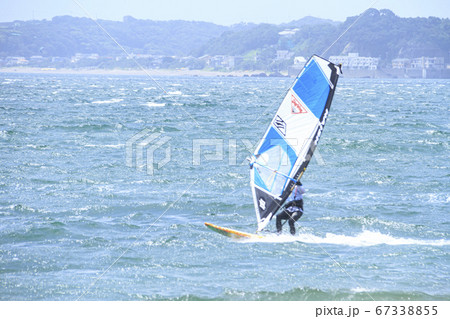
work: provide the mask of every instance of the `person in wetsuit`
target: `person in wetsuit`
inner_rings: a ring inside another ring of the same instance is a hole
[[[276,225],[277,233],[281,235],[282,229],[282,223],[281,225],[282,220],[288,220],[291,235],[295,235],[296,232],[295,227],[295,223],[303,214],[303,194],[306,192],[300,181],[297,181],[296,185],[290,195],[286,201],[287,202],[284,207],[281,213],[276,216]]]

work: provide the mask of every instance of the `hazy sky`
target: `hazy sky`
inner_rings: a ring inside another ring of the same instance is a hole
[[[122,20],[123,16],[130,15],[139,19],[164,20],[184,20],[213,22],[217,24],[229,25],[241,22],[250,22],[259,23],[263,22],[277,24],[299,19],[305,16],[312,16],[340,21],[344,21],[346,17],[357,15],[365,10],[375,2],[373,6],[378,9],[387,8],[402,17],[423,17],[434,16],[444,18],[450,18],[450,0],[308,0],[229,0],[134,0],[0,0],[0,22],[7,22],[16,20],[47,19],[60,15],[86,16],[85,12],[78,6],[78,1],[92,17],[111,20]]]

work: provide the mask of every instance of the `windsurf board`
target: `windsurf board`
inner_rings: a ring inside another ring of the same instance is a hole
[[[248,233],[219,226],[209,223],[205,222],[205,226],[214,231],[220,234],[231,238],[240,240],[243,239],[260,239],[265,237],[257,234]]]

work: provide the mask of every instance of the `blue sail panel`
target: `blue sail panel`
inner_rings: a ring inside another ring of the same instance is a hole
[[[254,184],[261,188],[262,188],[268,191],[269,189],[264,182],[260,175],[258,170],[254,170]]]
[[[297,94],[315,116],[320,119],[325,107],[330,91],[330,85],[328,79],[324,75],[318,64],[313,60],[311,60],[299,77],[293,87],[294,92]]]
[[[297,158],[296,153],[286,140],[271,126],[264,140],[259,148],[256,152],[256,163],[258,164],[254,172],[254,184],[266,190],[276,196],[280,196],[284,189],[289,175],[291,172]]]
[[[290,161],[295,162],[295,161],[297,157],[294,150],[292,148],[284,138],[275,130],[273,126],[271,126],[268,133],[261,146],[257,151],[260,155],[261,154],[276,146],[280,146],[285,152],[289,158]]]

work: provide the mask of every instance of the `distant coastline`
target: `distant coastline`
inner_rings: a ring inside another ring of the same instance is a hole
[[[286,73],[270,73],[261,70],[251,71],[240,71],[242,70],[228,71],[196,70],[184,69],[148,69],[144,70],[136,69],[122,69],[118,68],[112,69],[90,68],[59,68],[16,66],[14,67],[0,67],[0,74],[10,73],[23,74],[56,74],[101,75],[130,75],[143,76],[147,75],[154,76],[183,76],[216,77],[289,77]],[[399,78],[408,79],[406,78],[417,79],[424,78],[421,70],[417,70],[407,73],[403,70],[390,69],[368,70],[350,70],[344,69],[342,78],[368,78],[391,79]],[[427,78],[450,78],[450,70],[442,70],[440,73],[435,70],[427,70],[429,75]],[[290,77],[296,77],[292,73]]]
[[[261,75],[264,71],[231,71],[227,72],[217,71],[197,70],[181,69],[149,69],[144,71],[137,69],[110,69],[88,68],[70,69],[72,68],[50,68],[28,67],[0,67],[0,73],[20,73],[27,74],[25,73],[38,74],[75,74],[98,75],[146,75],[148,74],[152,76],[192,76],[215,77],[227,76],[234,77],[254,76]]]

